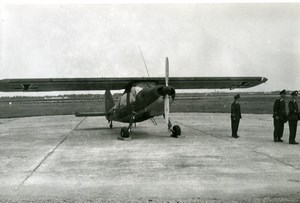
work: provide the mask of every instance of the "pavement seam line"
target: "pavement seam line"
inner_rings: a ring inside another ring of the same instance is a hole
[[[296,170],[299,170],[299,168],[295,167],[295,166],[280,160],[273,157],[267,154],[260,152],[259,152],[254,149],[248,148],[248,150],[253,152],[264,156],[268,158],[278,162],[286,166],[288,166]],[[218,139],[222,140],[226,142],[233,143],[224,138],[222,138],[216,135],[211,134],[193,127],[182,123],[181,122],[177,122],[177,123],[186,127],[188,127],[196,131],[200,132],[204,134],[209,135]],[[238,145],[237,145],[235,146],[242,147]]]
[[[175,122],[186,127],[188,127],[196,131],[198,131],[202,133],[216,138],[224,141],[232,143],[233,142],[231,142],[226,139],[219,136],[208,133],[204,131],[202,131],[198,129],[188,125],[184,124],[180,122],[177,121]]]
[[[252,151],[259,154],[267,157],[281,163],[285,165],[293,168],[297,170],[299,170],[299,168],[295,167],[295,166],[280,160],[269,155],[255,150],[250,150]]]
[[[15,190],[18,190],[19,188],[20,187],[24,185],[24,184],[33,174],[46,160],[50,155],[54,153],[54,152],[68,137],[72,135],[75,129],[80,126],[87,117],[86,117],[80,121],[63,139],[49,152],[47,154],[40,162],[31,172],[20,184]]]

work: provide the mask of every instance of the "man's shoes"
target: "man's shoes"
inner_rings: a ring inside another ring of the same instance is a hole
[[[299,143],[295,141],[293,142],[289,142],[289,144],[295,144],[295,145],[299,144]]]
[[[240,136],[236,135],[231,137],[235,138],[238,138]]]
[[[283,140],[279,138],[280,139],[276,139],[275,137],[274,142],[285,142]]]

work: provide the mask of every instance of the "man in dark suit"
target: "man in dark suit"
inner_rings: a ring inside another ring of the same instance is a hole
[[[280,92],[280,98],[276,99],[273,108],[274,127],[274,132],[273,134],[274,138],[274,142],[283,142],[282,137],[284,129],[284,124],[287,120],[286,113],[285,101],[286,93],[285,89]]]
[[[231,125],[232,133],[232,137],[236,138],[240,137],[237,134],[238,129],[240,120],[242,118],[241,115],[241,110],[239,102],[240,98],[240,95],[238,94],[234,96],[234,101],[231,105]]]
[[[289,135],[289,144],[299,144],[299,143],[295,141],[296,133],[297,129],[297,125],[299,117],[299,111],[298,106],[296,100],[297,95],[298,97],[298,91],[295,91],[291,93],[292,97],[291,101],[290,101],[288,106],[289,108],[288,118],[290,134]]]

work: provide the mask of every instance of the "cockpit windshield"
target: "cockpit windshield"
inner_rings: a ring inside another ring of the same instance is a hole
[[[119,106],[121,107],[125,107],[127,104],[127,94],[123,94],[120,99],[119,102]]]
[[[135,101],[136,96],[139,92],[145,88],[149,88],[154,86],[156,84],[152,82],[144,82],[142,83],[137,83],[133,85],[130,91],[130,103]]]
[[[139,86],[133,86],[131,89],[131,94],[134,98],[143,88]]]

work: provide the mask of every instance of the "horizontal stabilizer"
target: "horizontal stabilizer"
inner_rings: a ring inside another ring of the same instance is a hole
[[[108,113],[98,112],[76,112],[75,115],[77,117],[95,117],[100,116],[98,117],[102,116],[106,116],[107,114]]]

